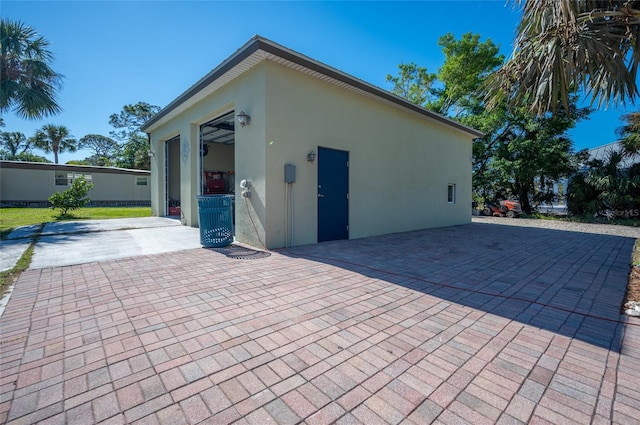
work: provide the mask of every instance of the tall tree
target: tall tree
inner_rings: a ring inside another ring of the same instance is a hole
[[[149,145],[147,135],[139,134],[134,134],[129,138],[127,142],[121,145],[120,154],[115,164],[117,166],[123,168],[146,170],[150,170]]]
[[[454,34],[449,33],[439,38],[438,44],[442,47],[442,51],[445,57],[443,65],[438,71],[437,78],[441,83],[441,87],[435,90],[436,101],[431,108],[433,110],[444,115],[459,117],[479,112],[480,103],[476,92],[485,80],[504,60],[504,56],[499,53],[499,47],[489,39],[484,42],[480,42],[480,35],[471,33],[463,34],[460,40],[455,39]]]
[[[445,58],[443,64],[435,74],[428,73],[427,69],[419,66],[414,63],[398,65],[399,71],[397,76],[387,75],[386,80],[393,84],[392,92],[416,104],[446,116],[452,116],[462,120],[465,115],[476,115],[484,109],[484,102],[478,97],[477,93],[485,78],[497,69],[505,58],[499,54],[499,47],[489,39],[484,42],[480,42],[480,34],[464,33],[459,41],[449,32],[439,38],[438,43],[441,47]]]
[[[32,140],[27,139],[23,133],[19,132],[0,132],[0,144],[6,153],[2,156],[7,156],[3,159],[17,159],[18,156],[23,153],[27,153],[31,150],[32,144]]]
[[[18,21],[3,19],[0,22],[0,113],[5,113],[13,109],[18,116],[27,119],[38,119],[59,113],[61,109],[56,100],[56,92],[61,87],[62,75],[55,72],[50,66],[53,59],[52,53],[48,49],[50,43],[33,29]]]
[[[49,163],[50,161],[43,157],[32,153],[33,141],[20,132],[0,132],[0,159],[16,161],[41,162]]]
[[[415,104],[425,107],[432,98],[433,84],[437,77],[436,74],[429,73],[425,67],[420,67],[411,61],[411,63],[398,65],[399,72],[397,76],[393,76],[389,74],[386,77],[386,81],[394,85],[391,92]]]
[[[497,143],[491,160],[491,166],[496,172],[494,184],[500,194],[517,198],[526,212],[532,212],[539,204],[555,202],[554,183],[573,174],[579,166],[571,141],[567,135],[567,131],[575,126],[576,122],[589,114],[589,109],[577,109],[573,99],[570,111],[566,113],[560,109],[555,115],[547,114],[540,116],[531,113],[525,108],[509,111],[507,116],[510,124],[509,136]]]
[[[77,140],[71,136],[69,129],[64,126],[59,126],[51,124],[48,124],[43,126],[39,131],[38,129],[33,137],[34,145],[47,153],[53,152],[54,156],[54,162],[58,165],[58,154],[65,152],[75,152],[77,149]]]
[[[162,108],[145,102],[139,102],[135,104],[125,105],[119,113],[110,115],[109,124],[118,130],[110,132],[111,136],[118,140],[125,141],[129,139],[132,135],[141,133],[140,128],[145,123],[158,112]]]
[[[143,102],[139,102],[135,104],[125,105],[120,113],[110,115],[109,123],[117,130],[110,132],[111,136],[120,141],[121,156],[116,163],[117,166],[125,168],[143,169],[150,170],[149,147],[148,140],[146,134],[140,131],[140,127],[158,112],[162,108]]]
[[[560,104],[565,110],[569,107],[571,93],[577,92],[590,97],[592,105],[603,106],[632,102],[638,93],[636,80],[640,54],[640,1],[616,0],[518,0],[519,4],[523,5],[521,22],[518,27],[514,51],[511,58],[494,74],[487,81],[487,97],[490,101],[490,106],[496,106],[506,100],[510,106],[525,106],[535,113],[555,112]]]
[[[84,135],[79,141],[78,146],[79,149],[86,149],[94,152],[91,158],[95,164],[93,165],[106,166],[111,165],[113,158],[118,154],[119,146],[117,142],[109,137],[97,134]]]

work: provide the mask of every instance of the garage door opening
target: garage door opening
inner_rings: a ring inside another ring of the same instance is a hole
[[[205,195],[222,194],[234,194],[235,186],[235,139],[234,112],[232,111],[200,126],[201,182],[201,194]]]
[[[180,174],[180,168],[181,164],[180,157],[180,137],[178,136],[165,142],[165,216],[181,218]]]
[[[200,195],[231,195],[232,210],[231,212],[232,228],[235,223],[235,137],[234,110],[200,126]]]

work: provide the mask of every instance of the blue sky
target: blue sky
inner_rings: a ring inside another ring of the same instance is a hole
[[[501,47],[504,56],[510,55],[519,12],[503,0],[382,2],[314,2],[114,1],[2,1],[0,12],[3,18],[20,20],[34,28],[48,39],[55,57],[53,68],[66,77],[58,99],[64,110],[62,114],[39,121],[25,121],[10,113],[4,115],[5,131],[20,131],[30,137],[36,129],[47,123],[67,126],[76,138],[93,133],[107,135],[113,129],[108,123],[109,116],[120,111],[124,105],[143,101],[163,107],[257,34],[385,89],[391,89],[385,78],[387,74],[396,74],[398,63],[414,62],[434,73],[442,64],[443,56],[437,42],[440,36],[450,32],[458,38],[466,32],[479,33],[483,41],[489,38]],[[621,125],[619,118],[625,110],[610,108],[592,114],[590,119],[581,123],[571,133],[576,149],[599,146],[616,140],[615,129]],[[89,156],[89,151],[60,155],[60,163]]]

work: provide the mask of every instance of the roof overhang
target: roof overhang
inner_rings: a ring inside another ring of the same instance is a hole
[[[350,75],[280,45],[260,36],[256,35],[232,55],[161,110],[151,119],[141,127],[142,131],[149,133],[222,87],[265,60],[269,60],[287,67],[301,72],[345,89],[416,113],[438,122],[451,126],[468,134],[473,138],[485,136],[484,134],[472,128],[463,125],[412,103],[407,100]]]
[[[87,173],[120,174],[150,175],[150,170],[145,170],[129,169],[113,167],[94,166],[82,165],[59,164],[36,162],[16,161],[4,160],[0,160],[0,168],[11,169],[41,170],[60,171],[68,171],[82,173]]]

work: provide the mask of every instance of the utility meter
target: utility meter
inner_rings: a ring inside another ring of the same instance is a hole
[[[284,182],[287,183],[295,183],[296,166],[292,164],[285,164],[284,167]]]

